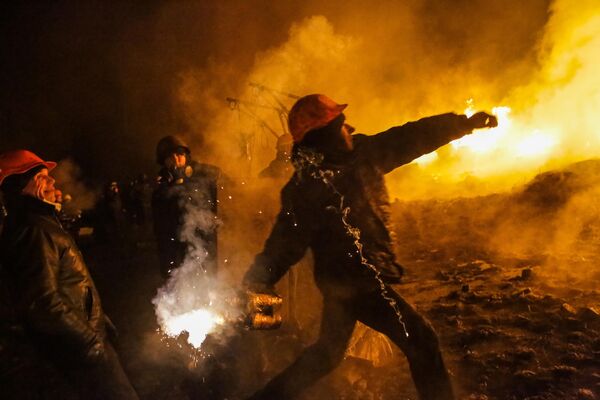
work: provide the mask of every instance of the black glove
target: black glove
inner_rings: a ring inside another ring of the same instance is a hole
[[[471,129],[492,128],[497,126],[498,124],[497,118],[493,115],[489,114],[485,112],[477,112],[467,119],[470,123]]]

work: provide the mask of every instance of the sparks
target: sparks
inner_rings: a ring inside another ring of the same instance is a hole
[[[208,310],[204,309],[193,310],[193,311],[166,319],[162,325],[163,330],[166,335],[172,337],[176,337],[184,332],[188,332],[188,342],[196,348],[199,348],[210,333],[214,332],[217,327],[225,322],[223,317],[219,316]]]

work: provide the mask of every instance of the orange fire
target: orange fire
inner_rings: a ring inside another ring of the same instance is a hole
[[[575,5],[568,1],[558,0],[553,3],[553,15],[548,24],[541,46],[539,74],[530,83],[513,91],[503,102],[510,105],[491,109],[499,121],[498,127],[474,132],[433,153],[422,156],[414,161],[420,172],[419,181],[423,182],[419,191],[411,191],[412,196],[459,195],[481,194],[489,191],[506,190],[531,178],[542,171],[561,167],[570,163],[600,156],[600,136],[597,129],[600,103],[600,77],[595,68],[600,60],[600,4],[596,1],[584,1]],[[391,181],[392,192],[406,196],[406,181]],[[469,98],[465,112],[468,116],[485,107],[478,107],[473,100]],[[447,184],[446,189],[464,181],[466,193],[457,188],[444,193],[439,184]],[[416,180],[413,174],[407,184]]]

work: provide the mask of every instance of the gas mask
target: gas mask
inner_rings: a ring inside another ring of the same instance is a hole
[[[180,167],[170,168],[166,170],[166,174],[165,179],[166,177],[167,182],[175,184],[182,184],[189,178],[193,175],[193,168],[189,165],[183,166],[185,167]]]

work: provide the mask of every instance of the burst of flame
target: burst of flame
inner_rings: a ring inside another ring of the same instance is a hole
[[[543,170],[561,168],[569,163],[597,157],[600,152],[600,136],[597,130],[600,100],[600,76],[597,72],[600,50],[600,2],[593,0],[570,2],[566,0],[554,0],[551,5],[552,13],[540,44],[539,62],[540,68],[527,85],[515,88],[502,102],[512,106],[492,109],[499,121],[498,127],[475,132],[451,143],[449,147],[415,160],[423,174],[431,179],[423,179],[423,185],[414,184],[410,194],[403,190],[406,186],[403,176],[398,175],[397,186],[390,190],[403,197],[422,197],[463,195],[465,191],[470,195],[510,189],[514,184],[521,184]],[[472,99],[468,99],[464,112],[468,117],[480,109]],[[466,183],[460,187],[455,183]]]
[[[199,348],[210,333],[214,332],[216,328],[224,323],[224,318],[206,309],[198,309],[187,313],[171,317],[162,322],[162,327],[165,334],[171,337],[176,337],[184,332],[188,332],[188,342],[194,347]]]
[[[496,148],[500,139],[504,136],[511,125],[511,122],[508,116],[511,110],[509,107],[501,106],[503,107],[493,107],[492,112],[498,119],[498,126],[494,128],[485,131],[477,132],[451,142],[453,148],[458,149],[462,147],[465,147],[476,153],[486,153]],[[473,115],[475,111],[472,100],[471,98],[468,102],[468,106],[464,114],[469,117]]]
[[[517,146],[517,154],[520,156],[534,156],[541,155],[547,153],[550,149],[554,147],[556,143],[556,139],[552,135],[545,134],[539,131],[535,131],[532,135],[524,138]]]

